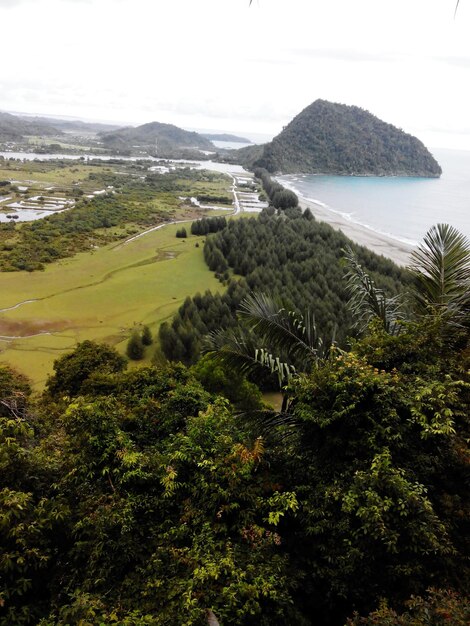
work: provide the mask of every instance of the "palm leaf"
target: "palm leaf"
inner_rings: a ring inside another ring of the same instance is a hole
[[[216,331],[207,335],[202,352],[210,354],[217,361],[246,375],[268,370],[272,374],[277,374],[280,389],[284,387],[296,372],[295,367],[278,356],[274,356],[270,351],[260,346],[260,338],[251,331],[242,327]]]
[[[239,309],[240,324],[238,328],[213,332],[207,336],[203,351],[228,366],[236,369],[246,375],[263,370],[277,375],[280,389],[289,383],[292,377],[297,375],[298,371],[306,372],[328,353],[317,331],[313,314],[309,311],[303,316],[293,311],[288,311],[278,301],[265,294],[257,293],[247,296],[242,302]]]
[[[468,323],[470,308],[470,243],[467,237],[448,224],[439,224],[432,227],[425,236],[423,243],[412,253],[410,270],[415,279],[415,287],[413,293],[416,312],[420,315],[437,314],[456,324]]]
[[[401,296],[387,298],[383,290],[378,288],[372,279],[359,263],[355,254],[351,248],[347,247],[344,251],[347,267],[345,276],[347,283],[346,287],[350,297],[349,302],[349,307],[355,319],[355,325],[362,334],[373,318],[379,318],[386,332],[392,335],[398,335],[402,329],[398,321],[404,318],[401,309]]]
[[[285,353],[288,358],[304,364],[301,369],[306,371],[320,358],[324,357],[326,351],[322,340],[318,335],[314,316],[309,310],[303,315],[286,309],[276,300],[264,293],[254,293],[247,296],[242,302],[239,308],[239,315],[242,321],[258,335],[262,340],[263,345],[267,345],[271,352],[279,354]]]

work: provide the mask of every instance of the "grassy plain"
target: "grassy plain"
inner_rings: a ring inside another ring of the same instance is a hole
[[[92,226],[83,233],[84,221],[97,212],[99,199],[89,201],[87,212],[80,212],[79,229],[70,233],[68,229],[78,209],[72,209],[54,222],[40,224],[42,229],[29,233],[28,224],[2,229],[0,241],[2,258],[6,264],[12,255],[21,253],[29,260],[48,246],[57,247],[60,257],[44,263],[44,271],[0,271],[0,362],[9,363],[29,376],[37,389],[43,386],[56,358],[73,349],[77,342],[89,339],[106,342],[124,353],[132,328],[141,324],[149,325],[155,337],[161,322],[172,316],[186,296],[208,289],[215,291],[223,288],[207,267],[203,258],[202,238],[192,236],[185,240],[174,237],[179,224],[167,225],[127,243],[123,240],[168,220],[188,220],[187,231],[192,220],[205,215],[226,214],[226,211],[201,211],[180,198],[202,194],[231,197],[229,177],[218,174],[170,174],[146,182],[147,165],[132,162],[106,163],[19,161],[0,160],[0,181],[14,181],[27,187],[27,191],[10,190],[10,194],[19,197],[43,193],[74,194],[77,188],[87,195],[112,185],[117,192],[117,203],[105,205],[111,219],[118,208],[118,218],[111,227]],[[147,362],[153,356],[155,345],[146,350]],[[52,241],[44,237],[54,231]]]
[[[186,240],[175,238],[177,225],[169,225],[125,244],[111,244],[96,251],[83,253],[47,266],[43,272],[22,272],[0,273],[1,312],[0,319],[0,362],[7,362],[28,375],[36,388],[41,388],[52,369],[53,361],[62,354],[73,349],[77,342],[87,339],[107,342],[123,353],[132,328],[142,323],[148,324],[155,335],[161,322],[171,316],[187,296],[206,289],[220,290],[221,286],[204,263],[202,246],[194,246],[204,238],[191,236]]]
[[[98,173],[113,171],[111,167],[105,164],[95,165],[85,164],[74,161],[59,165],[53,161],[35,161],[17,162],[10,160],[0,160],[0,180],[6,180],[13,179],[26,184],[30,183],[49,186],[52,185],[63,186],[71,186],[74,182],[85,181],[88,179],[91,172]],[[90,190],[95,186],[92,182],[89,186]]]

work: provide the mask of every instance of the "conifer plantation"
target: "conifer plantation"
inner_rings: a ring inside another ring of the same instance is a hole
[[[215,329],[234,326],[236,322],[236,311],[242,299],[251,291],[266,291],[279,298],[286,307],[303,311],[311,309],[315,317],[318,332],[328,343],[334,339],[342,348],[347,346],[347,338],[353,332],[351,314],[347,305],[348,298],[344,276],[344,249],[352,243],[341,233],[334,230],[326,224],[316,221],[309,211],[303,213],[298,207],[286,210],[279,215],[271,209],[263,211],[259,217],[231,221],[214,235],[207,237],[204,247],[204,255],[209,268],[230,285],[223,295],[207,293],[187,298],[172,321],[161,326],[160,341],[162,349],[167,358],[193,364],[198,358],[204,336]],[[385,289],[391,298],[405,288],[408,278],[398,266],[362,247],[352,245],[360,261],[369,271],[378,287]],[[198,222],[212,223],[213,217]]]

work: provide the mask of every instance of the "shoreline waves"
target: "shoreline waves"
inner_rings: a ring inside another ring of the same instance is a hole
[[[401,266],[407,266],[410,262],[410,256],[414,246],[376,231],[363,225],[352,221],[339,213],[329,209],[324,203],[320,204],[302,196],[299,196],[299,205],[304,209],[309,208],[316,219],[326,222],[335,229],[340,231],[356,243],[364,246],[377,254],[385,256]]]
[[[275,179],[286,188],[296,193],[299,199],[299,205],[304,211],[307,207],[316,219],[327,223],[335,229],[341,231],[354,242],[390,259],[399,265],[406,266],[410,263],[410,255],[416,245],[385,234],[353,220],[349,214],[332,209],[325,203],[300,194],[298,189],[283,178]],[[299,180],[293,177],[293,181]]]

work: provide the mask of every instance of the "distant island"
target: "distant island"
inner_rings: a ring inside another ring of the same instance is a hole
[[[384,122],[367,111],[356,106],[349,106],[319,99],[303,110],[270,142],[262,146],[241,148],[234,157],[247,167],[261,167],[272,173],[316,173],[367,176],[404,176],[439,177],[443,170],[421,141],[388,123]]]
[[[211,141],[231,142],[238,143],[245,143],[250,144],[253,142],[246,138],[230,134],[224,133],[226,134],[220,134],[202,133],[201,135],[207,139]]]

